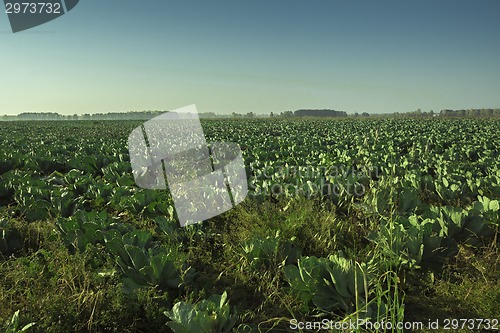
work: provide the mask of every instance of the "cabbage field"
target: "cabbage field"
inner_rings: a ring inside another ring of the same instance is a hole
[[[500,119],[317,119],[257,118],[253,119],[207,119],[201,121],[208,143],[218,141],[238,142],[242,150],[250,189],[246,199],[232,210],[204,222],[180,228],[169,190],[145,190],[135,185],[127,148],[128,134],[141,123],[137,121],[62,121],[2,122],[0,134],[0,332],[90,332],[225,332],[356,331],[404,331],[396,323],[423,323],[423,327],[412,327],[413,331],[483,331],[500,328],[500,273],[498,232],[500,224]],[[429,322],[439,321],[439,330],[430,330]],[[355,328],[340,324],[354,321],[362,323]],[[385,329],[373,324],[385,322]]]

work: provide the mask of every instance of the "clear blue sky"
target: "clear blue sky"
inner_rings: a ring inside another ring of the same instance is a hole
[[[500,107],[500,0],[471,1],[452,0],[428,1],[241,0],[174,0],[82,0],[73,10],[58,19],[25,32],[11,33],[6,13],[0,13],[0,114],[15,114],[28,111],[50,111],[65,114],[137,110],[169,110],[195,103],[199,112],[245,112],[265,113],[308,108],[330,108],[350,113],[366,111],[376,113],[467,108]]]

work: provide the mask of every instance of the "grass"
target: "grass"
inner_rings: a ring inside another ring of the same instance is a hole
[[[215,293],[228,292],[230,305],[238,307],[240,331],[245,327],[256,332],[289,332],[289,319],[316,320],[313,313],[302,313],[303,306],[288,288],[283,275],[284,257],[275,257],[256,270],[244,255],[241,244],[249,240],[279,235],[280,239],[289,240],[302,249],[302,255],[322,257],[341,251],[349,252],[361,261],[379,246],[364,242],[364,238],[376,225],[376,220],[364,220],[354,213],[349,215],[317,200],[299,199],[288,204],[270,201],[262,202],[248,200],[234,209],[199,226],[194,226],[169,234],[159,234],[150,220],[130,221],[146,227],[167,244],[175,245],[182,238],[179,250],[187,263],[197,269],[198,275],[192,285],[180,291],[161,291],[154,288],[143,289],[132,300],[122,293],[119,269],[100,245],[90,246],[83,252],[70,253],[56,233],[53,221],[27,223],[21,219],[12,220],[13,225],[22,235],[26,247],[16,256],[5,258],[0,264],[0,319],[2,323],[10,319],[18,309],[20,327],[32,322],[37,323],[28,332],[170,332],[165,325],[168,319],[162,314],[178,301],[196,302]],[[500,254],[496,239],[492,239],[488,246],[478,250],[462,246],[457,257],[447,263],[441,275],[433,275],[413,271],[404,282],[396,267],[385,267],[372,282],[373,291],[370,302],[377,304],[379,309],[386,307],[382,317],[387,321],[419,321],[427,323],[429,319],[462,318],[500,318]],[[328,319],[339,320],[343,318],[341,312],[328,314]],[[363,309],[359,309],[352,318],[361,315]]]
[[[414,284],[414,290],[410,291],[407,299],[405,312],[408,320],[417,320],[428,319],[430,313],[433,319],[438,319],[442,322],[448,318],[463,319],[477,318],[500,319],[500,255],[496,240],[492,240],[489,246],[477,251],[461,246],[457,257],[446,266],[442,275],[434,280],[421,284]],[[439,329],[431,332],[445,332],[450,330]]]

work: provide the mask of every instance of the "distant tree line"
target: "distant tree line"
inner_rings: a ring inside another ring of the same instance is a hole
[[[467,109],[453,110],[447,109],[441,110],[439,115],[441,116],[450,117],[499,117],[500,115],[500,109],[484,108],[482,109]]]
[[[168,111],[160,111],[156,110],[154,111],[138,111],[118,112],[100,113],[79,115],[76,119],[87,120],[120,120],[124,119],[131,120],[148,120]]]
[[[145,121],[169,111],[149,110],[146,111],[111,112],[106,113],[63,115],[53,112],[25,112],[18,115],[8,115],[0,116],[0,120],[99,120],[141,120]],[[445,109],[436,114],[432,109],[428,112],[419,110],[408,112],[396,112],[392,114],[372,114],[373,117],[415,117],[419,118],[430,117],[500,117],[500,109],[484,108],[480,109],[463,109],[457,110]],[[366,112],[359,114],[358,112],[349,115],[344,111],[338,111],[330,109],[300,109],[295,111],[284,111],[279,114],[271,112],[269,116],[272,118],[277,117],[357,117],[370,117],[370,114]],[[225,118],[229,117],[236,118],[253,118],[266,115],[258,114],[251,112],[243,114],[233,112],[231,115],[217,114],[213,112],[199,113],[199,118]]]
[[[432,110],[428,111],[430,112],[422,111],[420,110],[422,109],[418,109],[415,111],[405,112],[399,113],[401,112],[395,112],[393,115],[396,117],[433,117],[439,115]]]
[[[348,117],[347,112],[343,111],[338,111],[330,109],[301,109],[294,111],[286,111],[282,112],[278,115],[276,115],[272,112],[270,113],[270,117],[278,117],[276,116],[283,117]],[[363,116],[364,115],[368,116],[368,114],[364,112]]]
[[[88,114],[88,113],[81,115],[76,114],[72,115],[63,115],[52,112],[25,112],[18,115],[10,115],[0,116],[0,120],[148,120],[169,111],[160,111],[156,110],[154,111],[138,111],[118,112],[102,113]],[[199,118],[216,118],[221,116],[211,112],[207,113],[199,113]]]
[[[0,120],[118,120],[122,119],[139,120],[147,120],[168,111],[130,111],[128,112],[116,112],[104,113],[86,114],[80,115],[76,114],[72,115],[64,115],[53,112],[25,112],[15,116],[7,115],[0,117]]]
[[[328,109],[302,109],[294,111],[294,115],[296,117],[347,117],[347,112],[343,111],[339,111]]]
[[[232,112],[231,116],[234,118],[252,118],[256,117],[256,114],[252,112],[249,112],[245,114],[235,113],[237,112]]]
[[[361,115],[362,117],[369,117],[370,115],[369,113],[365,112],[364,111]],[[358,112],[356,112],[355,114],[354,112],[354,117],[359,117],[360,115]]]
[[[437,113],[432,110],[428,112],[422,111],[419,109],[415,111],[409,112],[400,113],[398,112],[394,113],[394,116],[399,117],[432,117],[436,116],[443,117],[500,117],[500,109],[483,108],[481,109],[462,109],[458,110],[444,109]]]

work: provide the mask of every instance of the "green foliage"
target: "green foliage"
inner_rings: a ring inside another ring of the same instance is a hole
[[[81,253],[85,249],[88,244],[95,244],[99,243],[104,244],[107,237],[121,235],[132,229],[128,224],[121,223],[119,219],[109,216],[105,211],[95,212],[78,211],[74,216],[65,219],[61,218],[57,219],[56,224],[66,245],[72,250],[78,249]]]
[[[105,241],[106,249],[115,256],[116,262],[121,269],[124,275],[123,281],[124,292],[129,295],[134,294],[137,289],[145,287],[156,287],[164,290],[168,288],[179,288],[190,283],[196,274],[194,269],[186,267],[182,270],[176,265],[179,260],[177,252],[171,249],[153,247],[153,238],[150,232],[143,230],[136,230],[122,235],[113,232],[101,233]]]
[[[118,257],[117,262],[126,277],[123,280],[125,290],[129,293],[138,288],[145,286],[149,286],[158,287],[162,289],[171,288],[176,288],[180,287],[182,282],[180,270],[175,265],[171,257],[170,253],[162,252],[153,255],[152,251],[144,252],[144,250],[136,246],[126,244]],[[190,272],[189,277],[192,278],[192,272]]]
[[[305,257],[300,258],[297,266],[293,265],[289,265],[284,268],[285,277],[290,285],[292,290],[306,307],[312,302],[319,310],[328,312],[337,310],[341,310],[348,314],[361,308],[368,303],[366,302],[368,295],[367,284],[369,279],[366,265],[357,263],[339,256],[332,255],[327,258]]]
[[[445,261],[455,255],[457,251],[456,243],[450,238],[446,237],[442,230],[439,229],[439,225],[432,219],[423,219],[413,215],[407,218],[403,217],[386,221],[382,220],[378,231],[372,233],[368,238],[377,245],[373,251],[373,257],[377,256],[381,264],[387,269],[393,267],[408,269],[415,269],[422,268],[440,271]]]
[[[478,201],[474,202],[472,208],[473,210],[482,216],[489,225],[498,227],[500,224],[500,200],[491,200],[485,196],[478,196]]]
[[[4,256],[8,256],[15,253],[23,248],[23,244],[21,235],[16,230],[9,228],[7,219],[2,219],[0,222],[0,255]]]
[[[176,333],[217,333],[230,332],[236,322],[237,318],[236,309],[232,310],[227,302],[227,293],[225,292],[221,295],[213,295],[206,300],[203,300],[193,305],[185,302],[177,302],[170,311],[166,311],[165,314],[171,321],[166,324]]]
[[[294,237],[290,240],[282,240],[279,232],[277,232],[275,236],[263,238],[259,237],[253,239],[246,242],[242,245],[243,255],[252,268],[257,269],[262,269],[274,267],[278,264],[284,265],[288,263],[296,263],[301,254],[301,249],[293,245]]]
[[[36,324],[34,323],[30,323],[26,325],[21,328],[17,328],[19,327],[19,310],[17,310],[9,321],[6,322],[3,328],[3,332],[6,333],[13,333],[26,332],[32,327]]]
[[[127,136],[140,122],[107,123],[103,122],[6,122],[0,134],[0,235],[0,318],[3,322],[21,308],[42,332],[122,331],[164,331],[166,318],[160,315],[177,303],[177,319],[169,324],[200,331],[219,313],[215,330],[231,329],[235,314],[226,315],[218,299],[200,308],[195,301],[226,290],[241,312],[242,327],[259,331],[286,331],[288,318],[308,319],[317,315],[344,320],[370,317],[374,320],[406,321],[416,313],[414,299],[424,299],[429,306],[417,321],[448,307],[447,318],[498,317],[498,241],[500,186],[500,121],[483,119],[367,119],[359,120],[276,118],[269,120],[255,118],[202,120],[208,142],[223,141],[238,142],[242,148],[249,185],[249,196],[233,210],[203,223],[182,228],[178,224],[169,190],[143,190],[134,185],[127,148]]]

